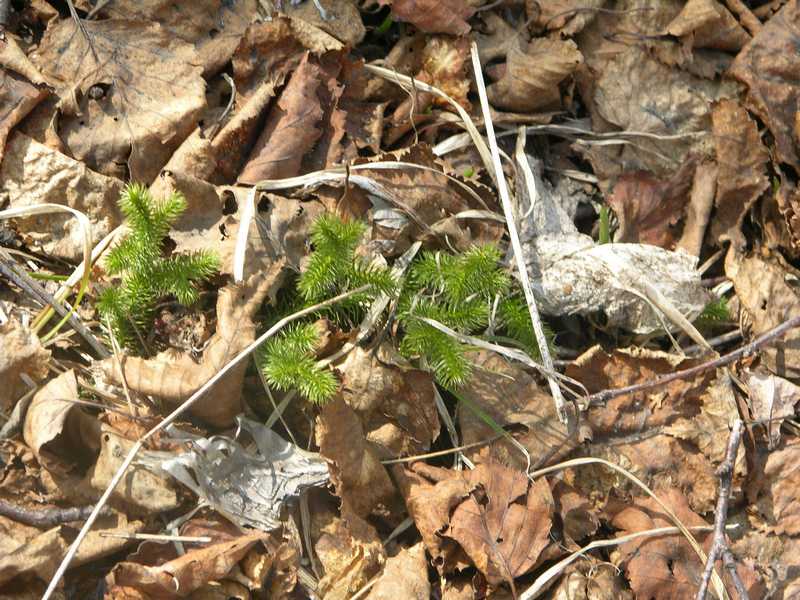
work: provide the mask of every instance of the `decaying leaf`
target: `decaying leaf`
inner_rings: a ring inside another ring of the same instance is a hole
[[[547,481],[542,478],[531,483],[525,473],[495,464],[485,462],[468,473],[469,494],[452,512],[449,525],[444,533],[458,542],[475,565],[492,586],[505,582],[512,586],[515,578],[524,574],[536,564],[541,553],[548,544],[554,506],[554,502]]]
[[[210,581],[215,581],[224,577],[241,560],[251,547],[268,536],[262,532],[253,532],[235,539],[194,549],[175,559],[160,565],[151,566],[130,562],[119,562],[107,577],[105,582],[112,590],[115,586],[130,587],[143,592],[150,598],[168,598],[183,597]]]
[[[366,32],[356,0],[321,0],[319,5],[323,8],[324,16],[320,12],[314,2],[291,2],[288,6],[284,5],[284,12],[294,20],[309,24],[327,33],[349,47],[354,47],[363,40]]]
[[[427,562],[424,545],[420,542],[409,548],[404,548],[395,556],[388,558],[380,578],[367,596],[367,600],[396,600],[400,598],[411,600],[429,600],[431,591],[431,586],[428,580],[427,567]]]
[[[496,354],[487,352],[479,352],[469,356],[476,368],[460,392],[469,404],[461,403],[458,410],[458,418],[463,444],[470,444],[491,438],[497,433],[490,425],[469,407],[474,406],[501,427],[520,426],[525,432],[514,436],[528,451],[533,465],[539,465],[565,455],[577,445],[577,438],[571,438],[565,425],[559,421],[550,395],[541,389],[530,374]],[[524,470],[527,465],[526,457],[505,438],[501,437],[490,444],[488,453],[493,461]],[[484,460],[486,455],[479,448],[464,451],[475,462]]]
[[[686,161],[672,176],[665,180],[661,180],[646,172],[625,173],[615,183],[612,194],[608,198],[608,202],[614,210],[619,220],[619,227],[614,237],[615,242],[641,243],[654,245],[667,249],[674,249],[678,236],[675,226],[683,217],[692,183],[692,176],[695,168],[694,161]]]
[[[761,369],[748,370],[743,378],[748,390],[754,420],[760,421],[768,433],[767,437],[769,450],[774,450],[778,445],[781,438],[781,428],[784,418],[792,418],[795,413],[795,406],[800,400],[800,387],[785,379],[768,373]]]
[[[765,257],[756,254],[748,256],[737,253],[732,249],[727,255],[725,263],[725,274],[732,280],[743,312],[749,320],[753,334],[757,336],[800,314],[800,304],[795,290],[799,275],[776,254]],[[791,379],[800,376],[800,336],[794,329],[760,351],[764,363],[774,374]]]
[[[337,495],[348,510],[361,517],[365,517],[381,504],[387,504],[396,491],[384,466],[380,462],[380,456],[376,445],[366,439],[362,424],[355,411],[340,398],[336,398],[325,405],[317,419],[316,432],[316,439],[321,455],[331,461],[331,479],[335,487]]]
[[[514,36],[518,43],[512,43],[508,50],[505,63],[494,69],[498,74],[498,81],[487,88],[487,92],[490,102],[496,107],[513,111],[528,112],[538,109],[555,109],[560,107],[560,96],[559,84],[574,71],[583,61],[582,55],[573,41],[547,38],[538,38],[528,43],[524,43],[519,36]]]
[[[44,203],[64,204],[80,211],[88,217],[92,225],[91,235],[92,243],[96,243],[121,223],[121,217],[116,203],[123,186],[120,180],[92,171],[84,164],[30,138],[21,133],[15,133],[8,142],[4,158],[0,164],[0,178],[3,182],[3,195],[10,201],[10,207],[26,207]],[[18,221],[20,227],[31,240],[34,245],[39,247],[46,253],[70,260],[82,260],[84,233],[76,219],[64,213],[55,213],[24,218]]]
[[[737,52],[750,40],[750,36],[727,9],[715,0],[689,0],[681,11],[666,28],[666,33],[679,37],[686,37],[693,48],[710,48],[727,51]]]
[[[526,0],[525,5],[529,20],[533,21],[537,26],[548,31],[558,30],[563,37],[568,37],[577,33],[596,17],[598,10],[604,6],[606,0]]]
[[[769,453],[760,478],[758,482],[761,492],[755,504],[759,512],[765,518],[767,530],[779,534],[800,535],[800,497],[798,491],[800,484],[800,472],[797,467],[800,460],[800,442],[795,438],[786,440],[777,450]]]
[[[794,50],[796,43],[796,25],[800,16],[800,3],[796,0],[790,0],[777,14],[773,16],[736,57],[729,74],[748,86],[747,107],[754,112],[769,129],[775,139],[777,155],[779,160],[792,166],[796,169],[800,168],[800,160],[796,116],[796,100],[798,92],[798,84],[795,75],[800,64],[800,58]]]
[[[397,20],[410,23],[422,31],[429,33],[442,33],[456,35],[464,35],[470,31],[470,25],[465,21],[472,16],[476,9],[466,0],[378,0],[381,5],[391,4],[392,16]]]
[[[36,87],[22,77],[11,71],[0,68],[0,162],[3,157],[3,149],[10,132],[14,126],[18,123],[37,105],[47,96],[47,91]]]
[[[712,235],[722,241],[730,240],[740,247],[745,243],[744,237],[740,230],[742,222],[747,212],[760,195],[770,186],[766,173],[766,165],[769,157],[762,143],[755,123],[740,104],[734,100],[722,100],[714,108],[712,114],[712,127],[719,170],[715,203],[717,208],[716,217],[712,227]]]
[[[233,358],[255,339],[256,324],[252,320],[266,297],[273,301],[283,279],[283,260],[273,263],[266,273],[253,275],[245,284],[228,286],[220,291],[217,306],[217,329],[208,344],[199,363],[194,361],[189,355],[165,351],[151,359],[125,356],[120,363],[115,357],[101,362],[99,366],[104,376],[119,386],[124,377],[129,390],[159,397],[172,404],[179,404],[204,384]],[[242,409],[240,396],[243,377],[247,364],[243,363],[233,369],[189,410],[196,416],[218,426],[230,425]]]
[[[49,351],[42,347],[37,336],[27,329],[16,319],[10,319],[0,326],[0,347],[3,351],[0,355],[0,407],[6,411],[10,411],[20,396],[24,394],[28,388],[21,375],[26,375],[36,382],[43,380],[48,374],[48,364],[51,355]]]
[[[71,155],[93,169],[103,173],[145,182],[152,181],[174,150],[196,126],[200,113],[205,106],[204,84],[201,67],[195,64],[194,48],[156,24],[114,19],[82,22],[92,46],[73,19],[64,19],[51,22],[33,58],[46,77],[59,84],[60,105],[59,136]]]
[[[337,368],[342,373],[342,395],[344,400],[359,416],[363,424],[367,441],[378,445],[393,456],[399,456],[427,452],[439,433],[439,422],[434,399],[433,379],[429,373],[412,367],[388,345],[383,345],[376,351],[354,348]]]
[[[40,464],[52,472],[63,473],[90,462],[98,449],[99,439],[99,423],[74,402],[69,401],[78,399],[77,382],[74,371],[69,370],[48,382],[34,397],[27,411],[23,431],[25,441],[31,448]]]

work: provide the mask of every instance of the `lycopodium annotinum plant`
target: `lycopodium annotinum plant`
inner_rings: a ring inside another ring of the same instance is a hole
[[[176,254],[165,256],[163,245],[172,225],[186,209],[186,200],[179,192],[159,201],[154,200],[145,186],[131,183],[124,188],[119,200],[119,205],[130,231],[121,242],[109,251],[105,260],[105,270],[115,281],[100,292],[97,304],[102,320],[108,324],[119,344],[133,351],[140,350],[143,337],[152,328],[156,304],[162,298],[172,295],[182,304],[191,306],[198,298],[198,285],[219,271],[219,259],[212,250],[203,250],[190,254]]]
[[[424,319],[435,321],[461,334],[487,336],[521,347],[537,358],[538,352],[527,306],[517,285],[500,263],[500,251],[493,246],[475,246],[463,253],[423,252],[412,264],[403,282],[395,281],[387,267],[375,266],[357,255],[356,251],[367,225],[356,221],[348,222],[329,214],[320,218],[312,227],[313,250],[307,267],[298,279],[297,290],[307,306],[341,293],[367,286],[367,290],[328,313],[336,320],[353,323],[379,294],[386,293],[397,299],[396,328],[401,353],[433,373],[438,383],[449,389],[456,389],[468,380],[471,370],[466,346]],[[290,328],[269,342],[262,353],[262,367],[269,383],[281,390],[297,389],[307,400],[323,404],[335,394],[338,384],[332,371],[318,367],[315,353],[320,342],[319,334],[313,323],[302,323]]]

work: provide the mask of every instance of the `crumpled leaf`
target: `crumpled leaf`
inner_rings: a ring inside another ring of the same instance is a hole
[[[497,108],[520,112],[529,112],[538,109],[560,108],[561,96],[558,85],[574,71],[584,60],[574,41],[546,38],[537,38],[526,44],[520,36],[514,36],[515,42],[508,49],[505,63],[497,67],[491,67],[491,71],[497,73],[497,82],[488,86],[487,92],[490,102]]]
[[[386,559],[386,552],[376,531],[369,523],[345,509],[340,517],[328,511],[315,511],[312,515],[312,538],[314,542],[314,550],[324,569],[324,574],[317,587],[317,593],[327,600],[348,600],[381,571]]]
[[[195,62],[203,65],[203,75],[208,77],[221,70],[230,59],[248,25],[256,15],[257,7],[257,0],[208,0],[196,4],[189,10],[170,0],[147,0],[130,3],[114,2],[106,3],[98,13],[101,18],[136,20],[156,22],[179,38],[195,46],[194,52]],[[91,10],[96,3],[89,0],[75,2],[76,6],[85,10]]]
[[[694,597],[704,568],[697,555],[683,535],[679,533],[653,537],[645,537],[632,540],[619,546],[619,552],[614,562],[623,568],[637,598],[650,598],[657,600]],[[621,535],[674,525],[652,498],[637,499],[634,505],[624,507],[614,515],[611,522],[613,526],[621,530]],[[657,490],[659,497],[676,515],[686,527],[708,525],[705,521],[690,508],[685,497],[677,490],[667,487]],[[737,563],[737,570],[746,588],[751,594],[757,590],[757,576],[752,568]],[[710,542],[711,533],[695,532],[695,536],[701,543],[705,539]],[[730,580],[726,573],[725,578],[729,590]]]
[[[800,3],[796,0],[790,0],[780,11],[768,20],[760,31],[737,56],[729,72],[731,76],[748,86],[746,99],[747,107],[756,114],[774,136],[778,160],[800,169],[800,160],[796,116],[796,99],[799,92],[796,74],[800,65],[800,57],[794,50],[796,43],[796,24],[800,16]]]
[[[127,179],[149,182],[153,180],[174,150],[195,127],[206,102],[202,68],[194,64],[195,49],[156,24],[114,19],[81,22],[93,44],[93,50],[73,19],[52,20],[32,58],[46,77],[60,85],[60,113],[58,135],[72,156],[97,171]]]
[[[367,600],[396,600],[400,598],[411,600],[426,600],[430,598],[431,588],[428,578],[426,557],[424,544],[420,542],[409,548],[402,548],[398,554],[387,559],[383,572],[367,597]]]
[[[595,533],[599,527],[599,510],[593,506],[589,499],[584,496],[573,487],[564,481],[556,481],[552,488],[552,493],[555,501],[556,511],[560,515],[563,532],[567,539],[573,543],[582,540]]]
[[[149,453],[145,463],[151,470],[168,473],[189,488],[218,511],[241,526],[255,527],[267,531],[279,527],[281,506],[297,499],[303,490],[326,483],[330,479],[327,465],[318,453],[305,451],[284,440],[277,434],[263,425],[240,415],[236,420],[238,427],[250,435],[257,446],[257,452],[246,449],[240,442],[222,435],[205,438],[171,429],[173,435],[191,442],[192,450],[176,455],[165,455],[161,453]]]
[[[760,494],[755,503],[758,511],[766,521],[766,530],[779,534],[796,535],[800,534],[800,498],[797,493],[800,488],[800,471],[797,467],[800,462],[800,440],[787,438],[778,449],[769,453],[763,468],[763,473],[759,473],[758,483],[760,488]]]
[[[77,380],[73,370],[68,370],[52,380],[36,393],[27,411],[23,429],[23,435],[26,443],[33,451],[40,464],[48,470],[61,474],[65,474],[91,461],[99,446],[99,424],[78,405],[68,400],[78,400]]]
[[[467,21],[475,12],[475,8],[466,0],[378,0],[381,5],[391,5],[392,17],[396,20],[411,23],[421,31],[428,33],[442,33],[454,35],[464,35],[470,31],[470,27]]]
[[[652,303],[652,296],[664,298],[690,320],[699,315],[710,300],[710,295],[700,282],[700,273],[696,270],[697,258],[681,250],[670,252],[655,246],[636,244],[596,244],[592,238],[579,232],[533,165],[539,197],[533,202],[530,217],[521,221],[520,236],[540,311],[550,315],[580,314],[590,315],[602,310],[608,326],[623,328],[636,333],[649,333],[670,325]],[[531,205],[525,185],[521,180],[516,191],[520,215]]]
[[[681,12],[666,28],[666,33],[677,37],[688,38],[689,44],[695,48],[710,48],[737,53],[750,40],[750,36],[727,9],[715,0],[689,0]]]
[[[150,359],[126,356],[119,362],[114,357],[98,362],[97,367],[105,378],[117,385],[121,385],[123,375],[129,390],[159,397],[174,405],[180,404],[216,374],[225,365],[255,339],[256,325],[253,320],[265,297],[273,302],[284,277],[284,264],[281,260],[273,263],[267,272],[254,275],[242,285],[231,284],[220,291],[217,303],[217,329],[207,345],[199,362],[187,354],[165,351]],[[225,426],[232,424],[235,416],[241,412],[241,387],[247,363],[243,362],[232,369],[197,402],[188,411],[212,425]]]
[[[747,388],[754,421],[763,421],[762,426],[766,429],[769,449],[774,450],[778,445],[781,439],[781,428],[784,418],[792,418],[795,413],[795,406],[800,400],[800,387],[785,379],[768,373],[762,369],[746,370],[743,380]]]
[[[491,585],[498,585],[503,582],[513,585],[513,580],[529,571],[537,562],[541,553],[548,544],[554,506],[554,502],[547,482],[543,477],[531,483],[524,472],[511,469],[498,464],[483,463],[468,473],[469,494],[452,512],[449,525],[444,534],[456,540]]]
[[[550,31],[558,30],[562,37],[569,37],[579,32],[597,16],[597,10],[605,5],[605,0],[526,0],[526,10],[529,20],[545,30]]]
[[[757,336],[800,314],[800,306],[795,288],[791,283],[799,280],[798,273],[775,253],[767,258],[754,254],[750,256],[737,253],[731,248],[726,258],[725,265],[725,274],[733,283],[741,308],[746,315],[753,335]],[[776,375],[791,379],[800,377],[800,334],[795,330],[791,330],[759,351],[766,367]]]
[[[18,399],[29,389],[20,375],[25,374],[35,382],[43,380],[49,372],[48,363],[52,354],[42,346],[37,336],[15,319],[10,319],[0,326],[0,347],[3,351],[0,355],[0,380],[2,384],[0,388],[0,407],[7,412],[11,410]]]
[[[4,153],[4,148],[7,139],[13,127],[18,123],[49,94],[45,88],[40,89],[30,83],[24,78],[9,70],[0,68],[0,161],[2,161]]]
[[[515,434],[514,438],[529,451],[533,466],[558,459],[574,449],[578,442],[576,437],[570,437],[566,425],[561,423],[555,411],[552,397],[541,389],[532,376],[518,366],[493,353],[482,351],[470,355],[470,361],[476,366],[468,382],[460,389],[460,393],[470,404],[460,403],[458,410],[458,422],[462,438],[461,442],[466,445],[485,440],[496,435],[496,431],[469,408],[472,404],[502,427],[514,426],[523,428],[523,433]],[[526,457],[504,437],[500,437],[483,450],[479,448],[463,451],[474,462],[482,462],[488,454],[493,461],[512,467],[522,469],[527,467]]]
[[[438,437],[440,426],[434,398],[433,378],[429,373],[412,367],[388,345],[384,344],[375,351],[356,347],[336,368],[341,374],[343,400],[357,413],[363,424],[367,441],[376,444],[393,456],[420,454],[428,451],[433,441]]]
[[[232,540],[193,549],[178,558],[157,566],[149,566],[131,562],[119,562],[105,580],[109,587],[117,586],[132,587],[145,593],[149,598],[160,599],[183,597],[210,581],[215,581],[224,577],[244,556],[254,545],[268,536],[263,532],[253,532]]]
[[[356,47],[363,39],[366,33],[366,29],[363,24],[360,11],[355,0],[321,0],[320,4],[324,10],[325,19],[320,13],[314,2],[305,2],[284,4],[283,9],[286,14],[293,19],[310,24],[324,31],[349,47]]]
[[[743,219],[756,200],[770,186],[766,171],[766,165],[769,159],[767,151],[762,142],[756,124],[749,116],[746,110],[736,100],[721,100],[712,110],[712,131],[715,143],[717,162],[719,166],[715,204],[717,209],[715,219],[712,226],[712,236],[722,241],[731,240],[740,248],[746,243],[741,228]]]
[[[645,172],[625,173],[618,179],[607,201],[614,210],[619,221],[619,226],[614,237],[614,242],[640,243],[654,245],[670,250],[674,248],[677,237],[675,226],[683,217],[692,183],[692,176],[695,166],[690,159],[665,181]]]
[[[331,478],[338,497],[342,499],[343,508],[361,517],[366,517],[379,506],[388,504],[396,491],[385,468],[381,463],[377,445],[367,440],[364,433],[363,426],[355,411],[338,397],[325,405],[317,418],[316,429],[316,441],[320,448],[320,454],[331,462]]]
[[[127,469],[120,485],[115,488],[111,498],[122,504],[132,513],[147,515],[165,513],[178,507],[181,503],[174,485],[170,480],[151,472],[139,465],[134,464]],[[88,471],[84,481],[99,497],[105,490],[122,464],[134,443],[107,426],[103,426],[102,431],[100,453],[94,466]]]
[[[786,178],[782,177],[777,192],[774,196],[774,202],[767,195],[762,204],[762,213],[764,221],[766,243],[769,247],[782,246],[793,258],[800,248],[800,190]]]
[[[84,213],[90,220],[92,245],[96,243],[121,223],[121,216],[117,207],[117,202],[124,182],[91,170],[84,164],[18,132],[12,135],[6,147],[6,153],[0,165],[0,178],[3,182],[3,194],[10,202],[10,208],[25,207],[43,203],[52,203],[66,205]],[[45,253],[69,260],[82,260],[84,233],[76,219],[65,213],[54,213],[19,219],[18,226],[32,242]]]

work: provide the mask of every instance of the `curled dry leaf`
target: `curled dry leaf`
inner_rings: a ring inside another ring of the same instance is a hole
[[[793,417],[795,413],[795,406],[800,400],[800,387],[785,379],[768,373],[761,369],[755,369],[744,372],[743,380],[747,388],[754,420],[759,421],[766,430],[769,450],[774,450],[778,445],[781,438],[781,427],[784,419]]]
[[[761,488],[756,504],[758,512],[765,518],[767,531],[779,534],[796,535],[800,534],[800,496],[798,492],[800,488],[800,472],[797,467],[800,462],[800,442],[796,439],[786,439],[780,448],[769,453],[758,483]]]
[[[6,153],[0,165],[0,178],[3,182],[3,193],[9,201],[9,208],[27,207],[43,203],[52,203],[70,206],[86,215],[92,224],[91,232],[92,244],[96,243],[121,223],[121,217],[116,204],[123,186],[120,180],[92,171],[84,164],[30,138],[19,132],[11,136],[6,148]],[[64,213],[55,213],[24,218],[18,221],[20,230],[24,231],[34,245],[41,248],[44,252],[69,260],[82,260],[84,232],[75,218]]]
[[[48,470],[60,474],[64,474],[80,466],[91,462],[99,447],[99,423],[85,412],[75,403],[69,401],[78,399],[77,381],[73,370],[69,370],[56,377],[36,393],[28,409],[24,422],[23,433],[26,444],[31,448],[40,464]]]
[[[774,202],[767,196],[762,204],[762,211],[766,241],[769,247],[780,246],[794,257],[800,249],[800,191],[786,177],[782,177],[779,188],[774,196]]]
[[[710,48],[737,53],[750,40],[750,36],[727,9],[715,0],[689,0],[680,12],[666,28],[667,34],[683,38],[694,48]]]
[[[769,186],[766,168],[769,157],[766,149],[761,141],[756,124],[749,116],[744,108],[735,100],[722,100],[712,108],[712,128],[716,152],[716,160],[719,167],[715,204],[717,209],[712,228],[712,235],[722,241],[730,240],[740,248],[746,243],[741,228],[743,219],[756,200]]]
[[[488,86],[487,92],[490,102],[498,108],[521,112],[528,112],[539,109],[549,109],[560,108],[561,95],[559,89],[559,84],[572,73],[584,60],[574,41],[546,38],[538,38],[526,44],[519,35],[515,37],[516,42],[511,44],[507,52],[505,64],[490,70],[498,74],[498,81]]]
[[[3,150],[12,128],[16,125],[48,95],[46,89],[40,89],[30,83],[24,78],[12,71],[0,68],[0,162],[3,158]],[[0,45],[4,44],[0,40]]]
[[[769,129],[775,140],[777,156],[780,162],[787,163],[796,169],[800,168],[800,160],[796,116],[796,101],[799,86],[795,75],[800,67],[800,58],[794,50],[796,43],[796,25],[800,17],[800,3],[796,0],[790,0],[780,11],[766,22],[761,30],[737,56],[730,70],[730,75],[747,85],[748,91],[746,98],[747,107],[754,112]]]
[[[7,412],[12,410],[16,402],[29,388],[20,376],[24,374],[36,382],[43,380],[48,374],[48,363],[52,354],[42,346],[37,336],[15,319],[10,319],[0,326],[0,348],[4,349],[0,356],[0,380],[2,384],[0,388],[0,407]]]
[[[366,439],[362,424],[355,411],[338,397],[325,405],[317,418],[316,429],[316,439],[321,455],[331,462],[331,480],[335,487],[337,496],[341,498],[343,507],[360,517],[365,517],[379,506],[388,504],[396,492],[385,468],[381,463],[376,445]]]
[[[246,283],[239,285],[231,284],[220,290],[217,305],[217,329],[207,345],[199,362],[195,362],[189,355],[166,351],[151,359],[125,356],[121,362],[114,358],[103,360],[98,365],[104,376],[116,385],[121,385],[123,376],[130,391],[159,397],[174,405],[181,403],[210,379],[224,366],[255,339],[256,326],[253,319],[266,297],[273,302],[284,277],[284,261],[275,261],[266,272],[253,275]],[[232,425],[235,416],[242,411],[241,388],[247,363],[243,362],[228,373],[206,394],[190,408],[189,412],[211,424],[221,427]]]
[[[291,3],[283,8],[284,12],[294,20],[303,22],[318,28],[332,36],[349,47],[354,47],[362,41],[366,33],[366,29],[363,24],[359,9],[355,0],[321,0],[320,5],[324,10],[325,18],[320,12],[314,2]]]
[[[650,598],[656,600],[663,600],[679,598],[694,598],[704,567],[697,555],[683,535],[677,533],[655,537],[636,538],[619,546],[619,551],[614,558],[615,563],[622,566],[637,598]],[[621,535],[674,525],[652,498],[643,498],[615,513],[610,524],[621,530]],[[708,524],[690,508],[684,494],[670,487],[658,490],[659,497],[677,516],[686,527],[701,526]],[[758,591],[758,577],[753,569],[739,564],[736,571],[751,594]],[[706,539],[710,542],[711,534],[695,533],[698,540]],[[757,594],[751,597],[762,597]]]
[[[554,498],[556,510],[560,517],[563,532],[569,542],[575,543],[595,533],[599,527],[599,512],[588,499],[567,483],[563,481],[557,481],[552,487],[552,493]]]
[[[579,32],[594,19],[598,12],[605,4],[605,0],[526,0],[525,4],[529,22],[547,31],[558,31],[562,37],[569,37]]]
[[[420,542],[409,548],[404,548],[396,555],[387,559],[383,572],[367,597],[367,600],[396,600],[400,598],[411,600],[429,600],[431,592],[431,586],[428,580],[427,563],[424,544]]]
[[[748,256],[735,252],[733,248],[728,252],[725,263],[725,274],[733,283],[742,311],[751,327],[753,335],[757,336],[800,314],[800,304],[792,282],[798,282],[798,273],[776,254],[764,257],[757,255]],[[791,379],[800,377],[800,335],[794,330],[789,332],[766,347],[760,350],[761,357],[768,369],[778,376]]]
[[[58,84],[61,99],[58,135],[72,156],[101,172],[148,183],[153,180],[174,150],[195,127],[206,102],[202,68],[195,64],[195,49],[157,24],[114,19],[82,22],[84,36],[73,19],[52,20],[32,58],[48,79]]]
[[[245,30],[256,15],[257,7],[257,0],[214,0],[198,3],[189,10],[179,4],[166,0],[148,0],[131,3],[112,2],[104,4],[98,14],[103,18],[120,19],[156,22],[177,37],[195,46],[195,61],[203,66],[203,73],[206,78],[221,70],[228,61],[236,48]],[[74,3],[79,7],[88,11],[93,9],[96,3],[84,0]]]
[[[28,81],[36,86],[40,86],[47,83],[44,77],[38,69],[30,60],[20,47],[16,37],[7,30],[0,41],[0,67],[13,72],[23,77]]]
[[[480,351],[470,357],[476,368],[460,392],[469,403],[459,403],[458,416],[463,445],[479,442],[492,437],[497,433],[487,422],[469,408],[474,406],[495,421],[500,427],[517,426],[523,428],[523,433],[514,436],[529,452],[533,466],[556,460],[570,452],[577,444],[577,438],[571,438],[565,425],[561,423],[555,410],[551,396],[539,388],[533,377],[518,366],[493,353]],[[527,465],[526,457],[503,436],[489,445],[489,454],[492,460],[515,468],[524,469]],[[474,449],[464,451],[471,460],[480,462],[485,459],[485,451]]]
[[[695,165],[694,161],[688,160],[667,179],[661,180],[646,172],[625,173],[615,183],[613,191],[607,200],[615,212],[619,221],[619,227],[614,237],[615,242],[645,243],[673,250],[678,237],[675,225],[682,219],[689,197]]]
[[[233,540],[210,545],[190,550],[185,554],[164,564],[151,566],[130,562],[121,562],[116,565],[106,578],[106,583],[111,591],[117,586],[133,588],[142,592],[149,598],[171,598],[182,597],[198,589],[209,581],[216,581],[226,576],[254,545],[268,536],[262,532],[256,532],[243,535]]]
[[[455,35],[466,35],[470,30],[470,26],[466,21],[475,13],[475,8],[466,0],[378,0],[381,5],[391,5],[393,19],[401,21],[411,23],[421,31],[428,33],[441,33]]]
[[[438,437],[440,426],[434,398],[433,380],[430,373],[412,367],[388,345],[381,345],[376,352],[356,347],[337,367],[342,376],[342,395],[345,402],[357,413],[363,424],[367,441],[379,445],[387,455],[396,456],[419,454],[428,451],[432,442]]]

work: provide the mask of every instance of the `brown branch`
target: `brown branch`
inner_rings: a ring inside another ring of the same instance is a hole
[[[758,34],[762,28],[762,24],[749,8],[740,0],[725,0],[725,4],[733,13],[737,14],[744,28],[746,29],[754,36]]]
[[[716,471],[720,481],[718,500],[715,515],[713,542],[708,555],[701,582],[695,600],[704,600],[706,596],[712,574],[716,561],[721,558],[733,581],[741,600],[749,600],[747,592],[737,573],[734,559],[727,545],[725,533],[725,527],[728,511],[736,456],[744,427],[742,421],[737,419],[734,424],[730,434],[725,458]]]
[[[761,335],[751,342],[727,354],[696,366],[662,376],[650,381],[620,388],[604,390],[590,395],[584,400],[588,405],[601,405],[614,398],[663,386],[675,380],[688,379],[705,371],[725,366],[743,358],[753,355],[757,350],[785,334],[790,330],[800,325],[800,316],[796,316]]]
[[[37,509],[28,509],[0,500],[0,515],[11,519],[17,522],[32,526],[43,528],[50,528],[65,523],[86,520],[92,511],[93,506],[62,508],[57,507]],[[112,514],[107,509],[106,514]]]

